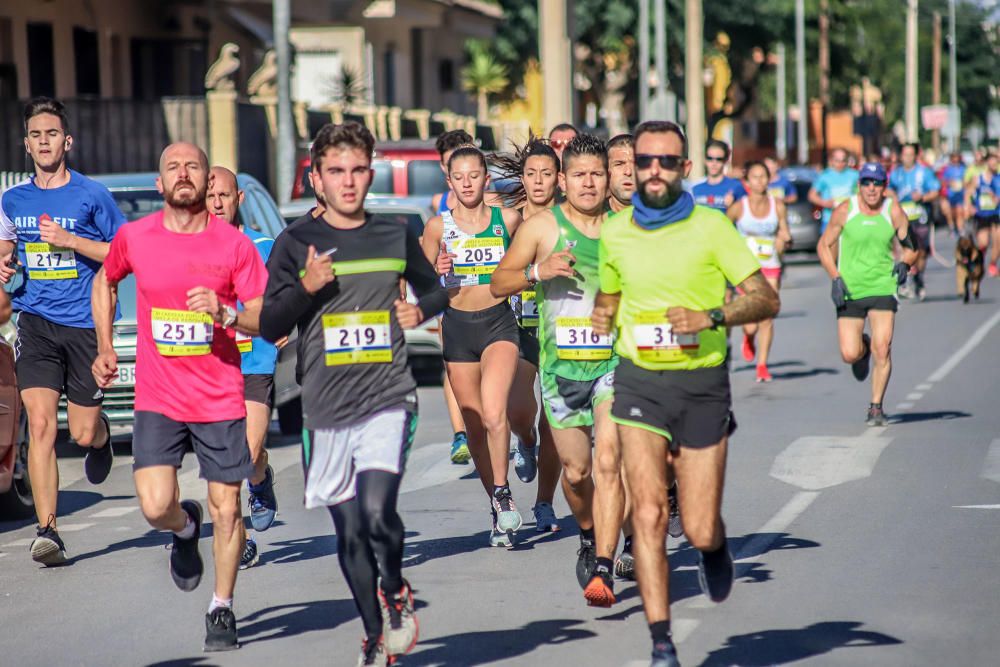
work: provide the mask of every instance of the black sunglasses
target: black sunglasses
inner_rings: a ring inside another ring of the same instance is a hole
[[[683,164],[685,160],[682,156],[673,155],[636,154],[634,157],[636,167],[640,169],[647,169],[651,167],[654,161],[658,162],[661,168],[668,170],[678,170]]]
[[[706,156],[706,161],[711,162],[725,162],[726,158],[724,157],[710,156]]]
[[[876,187],[884,187],[887,183],[883,180],[868,178],[864,178],[859,181],[861,187],[875,186]]]

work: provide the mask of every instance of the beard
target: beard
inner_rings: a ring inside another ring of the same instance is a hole
[[[207,189],[207,184],[200,189],[190,181],[177,181],[171,190],[164,192],[164,199],[171,207],[178,208],[196,208],[205,204]],[[188,185],[195,189],[178,192],[178,187],[182,185]]]
[[[683,191],[682,182],[678,180],[672,184],[662,180],[653,178],[649,180],[639,183],[638,193],[641,201],[646,206],[650,208],[660,209],[667,208],[679,198]],[[647,185],[654,182],[660,182],[665,184],[668,188],[662,194],[656,195],[650,194],[647,190]]]

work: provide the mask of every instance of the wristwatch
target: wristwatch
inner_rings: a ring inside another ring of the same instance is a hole
[[[236,323],[238,314],[236,309],[228,305],[223,304],[222,308],[224,315],[222,326],[224,328],[230,328]]]
[[[524,277],[527,282],[531,285],[535,285],[537,281],[535,279],[533,275],[533,271],[535,266],[534,264],[528,264],[524,271]]]
[[[708,311],[708,315],[712,323],[711,327],[713,330],[725,325],[725,313],[720,309],[712,309]]]

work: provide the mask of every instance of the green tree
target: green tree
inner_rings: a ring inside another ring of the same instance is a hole
[[[479,121],[484,121],[488,119],[488,96],[502,92],[508,85],[508,67],[498,62],[482,43],[478,41],[470,41],[467,45],[470,59],[469,64],[462,69],[461,75],[463,88],[476,96],[477,102],[477,116]]]

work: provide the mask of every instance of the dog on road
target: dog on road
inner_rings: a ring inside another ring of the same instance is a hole
[[[984,270],[984,259],[982,253],[969,236],[961,236],[957,242],[955,251],[956,269],[956,282],[958,294],[962,296],[964,303],[970,302],[970,293],[978,300],[980,293],[980,285]]]

